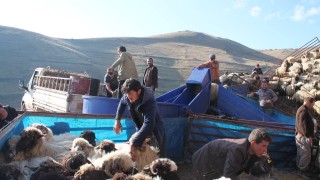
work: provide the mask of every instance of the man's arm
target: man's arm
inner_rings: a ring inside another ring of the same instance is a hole
[[[206,61],[208,62],[205,62],[199,65],[198,68],[205,67],[209,67],[210,63],[210,61]]]
[[[158,71],[157,67],[154,67],[152,72],[153,74],[152,78],[153,76],[153,84],[154,88],[156,88],[158,83]]]
[[[106,82],[106,89],[109,93],[113,94],[113,91],[112,90],[109,82]]]
[[[244,156],[240,150],[234,149],[236,150],[229,150],[224,167],[223,174],[224,177],[227,177],[233,180],[236,179],[237,179],[238,173],[240,173],[241,170],[244,162],[243,157]]]
[[[125,59],[122,52],[120,55],[120,57],[109,67],[113,68],[117,67],[120,63],[124,62]]]
[[[272,89],[270,89],[271,94],[272,98],[271,101],[272,99],[272,103],[274,103],[278,98],[278,97]]]
[[[122,131],[122,126],[120,121],[123,114],[126,108],[126,96],[123,96],[120,100],[119,104],[118,105],[116,114],[115,121],[113,129],[117,135],[118,134]]]
[[[155,102],[154,100],[150,100],[144,104],[142,110],[144,121],[142,126],[138,132],[137,133],[136,137],[132,140],[134,146],[137,147],[141,147],[144,141],[147,137],[151,135],[155,127],[156,117],[156,107]]]

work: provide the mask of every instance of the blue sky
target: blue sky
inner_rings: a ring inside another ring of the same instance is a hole
[[[214,36],[232,40],[254,49],[298,48],[315,37],[319,36],[320,28],[320,0],[121,0],[10,0],[0,0],[0,25],[19,28],[39,33],[50,37],[69,38],[129,37],[143,37],[179,31],[187,30],[205,33]]]

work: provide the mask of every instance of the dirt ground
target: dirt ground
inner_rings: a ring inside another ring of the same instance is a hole
[[[285,171],[280,171],[276,169],[274,169],[274,176],[279,180],[306,180],[310,178],[298,175],[299,174],[295,171],[289,171],[291,172]],[[193,180],[192,175],[192,168],[191,164],[187,163],[180,163],[182,164],[177,164],[178,166],[178,173],[181,179],[184,180]],[[242,180],[248,180],[253,178],[251,177],[249,177],[249,175],[245,173],[244,173],[240,175],[239,179]]]

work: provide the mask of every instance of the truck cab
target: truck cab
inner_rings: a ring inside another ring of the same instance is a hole
[[[33,106],[33,98],[34,88],[35,76],[40,74],[41,72],[44,68],[36,68],[26,86],[24,83],[24,81],[19,80],[19,87],[22,89],[24,89],[24,94],[22,98],[21,105],[21,110],[24,111],[32,111],[34,109]]]

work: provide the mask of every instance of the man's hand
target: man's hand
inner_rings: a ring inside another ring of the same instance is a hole
[[[116,89],[115,91],[111,91],[113,92],[111,93],[113,97],[116,96],[117,92]]]
[[[313,140],[312,137],[309,137],[309,144],[312,145],[313,144]]]
[[[137,159],[138,154],[139,152],[139,148],[135,147],[134,145],[130,145],[130,154],[132,161],[136,161]]]
[[[115,121],[113,129],[116,134],[120,134],[120,133],[122,130],[122,126],[120,120],[115,120]]]
[[[254,96],[254,93],[250,93],[246,95],[248,96],[246,97],[250,97],[250,98]]]

